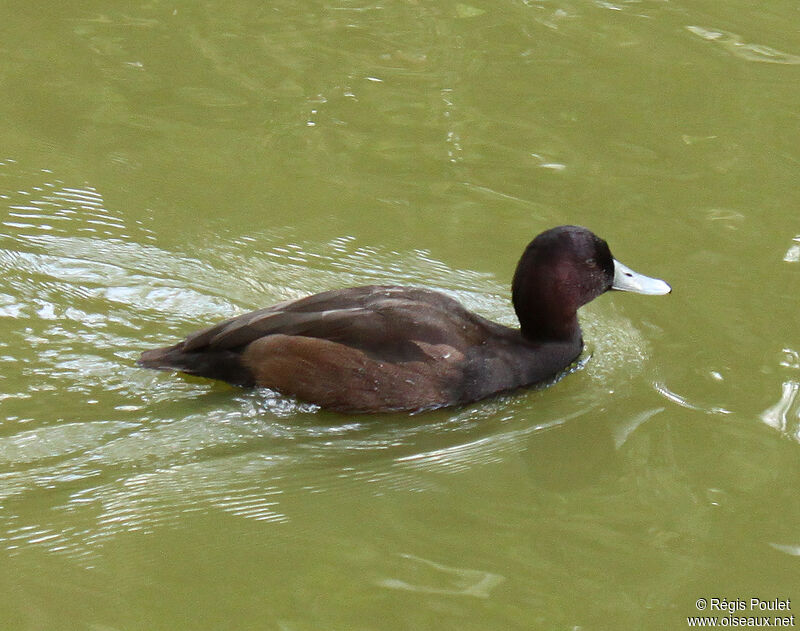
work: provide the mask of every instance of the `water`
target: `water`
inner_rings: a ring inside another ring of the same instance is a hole
[[[0,115],[0,614],[7,629],[684,629],[698,598],[798,598],[800,379],[797,297],[800,254],[797,109],[800,63],[795,4],[641,2],[265,3],[241,0],[228,3],[60,3],[46,12],[29,5],[0,8],[4,63]],[[581,311],[587,349],[579,369],[548,389],[514,394],[463,408],[416,415],[341,416],[279,396],[136,368],[138,353],[245,310],[331,288],[377,282],[421,285],[446,291],[485,316],[512,325],[509,284],[517,257],[535,233],[562,222],[584,224],[608,240],[615,256],[638,271],[667,279],[675,290],[668,298],[605,295]]]

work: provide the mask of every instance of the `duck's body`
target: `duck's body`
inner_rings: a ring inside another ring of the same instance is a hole
[[[427,289],[389,286],[367,286],[329,291],[248,313],[191,335],[174,346],[146,351],[138,362],[145,367],[180,371],[244,386],[263,386],[333,410],[357,412],[412,411],[472,402],[505,391],[549,380],[567,367],[582,351],[582,339],[576,316],[576,308],[613,286],[616,266],[605,243],[581,227],[560,227],[542,234],[529,245],[518,266],[513,288],[514,304],[522,328],[512,329],[476,315],[445,294]]]
[[[414,410],[467,403],[503,391],[542,381],[553,376],[551,365],[567,366],[581,351],[580,334],[562,342],[543,344],[526,340],[518,330],[497,324],[471,312],[443,293],[419,288],[384,286],[367,286],[330,291],[248,313],[192,335],[173,347],[145,352],[140,361],[143,366],[177,370],[244,386],[264,386],[328,408],[341,411]]]

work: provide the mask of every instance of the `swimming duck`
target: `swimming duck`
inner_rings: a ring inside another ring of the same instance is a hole
[[[557,226],[540,234],[525,248],[513,278],[512,301],[520,326],[512,329],[470,312],[456,300],[440,292],[422,288],[375,285],[332,290],[247,313],[192,334],[176,345],[145,351],[137,364],[152,369],[178,371],[246,387],[261,386],[340,412],[415,411],[470,403],[499,393],[552,380],[578,357],[584,344],[577,317],[578,308],[611,289],[661,296],[672,291],[666,282],[640,275],[613,259],[607,243],[582,226]]]

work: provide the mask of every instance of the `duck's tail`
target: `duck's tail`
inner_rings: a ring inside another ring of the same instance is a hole
[[[154,349],[143,352],[136,363],[140,366],[151,369],[167,371],[178,371],[193,375],[224,381],[236,385],[247,387],[255,385],[252,373],[241,361],[241,354],[233,350],[209,351],[184,351],[184,342],[171,346]]]

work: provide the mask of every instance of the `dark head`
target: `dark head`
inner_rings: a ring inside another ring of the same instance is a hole
[[[577,226],[560,226],[541,233],[528,245],[517,266],[512,285],[513,303],[524,337],[534,340],[567,340],[580,333],[577,320],[577,309],[610,289],[617,289],[655,295],[670,293],[670,286],[663,281],[639,275],[616,261],[613,257],[606,242],[585,228]]]

